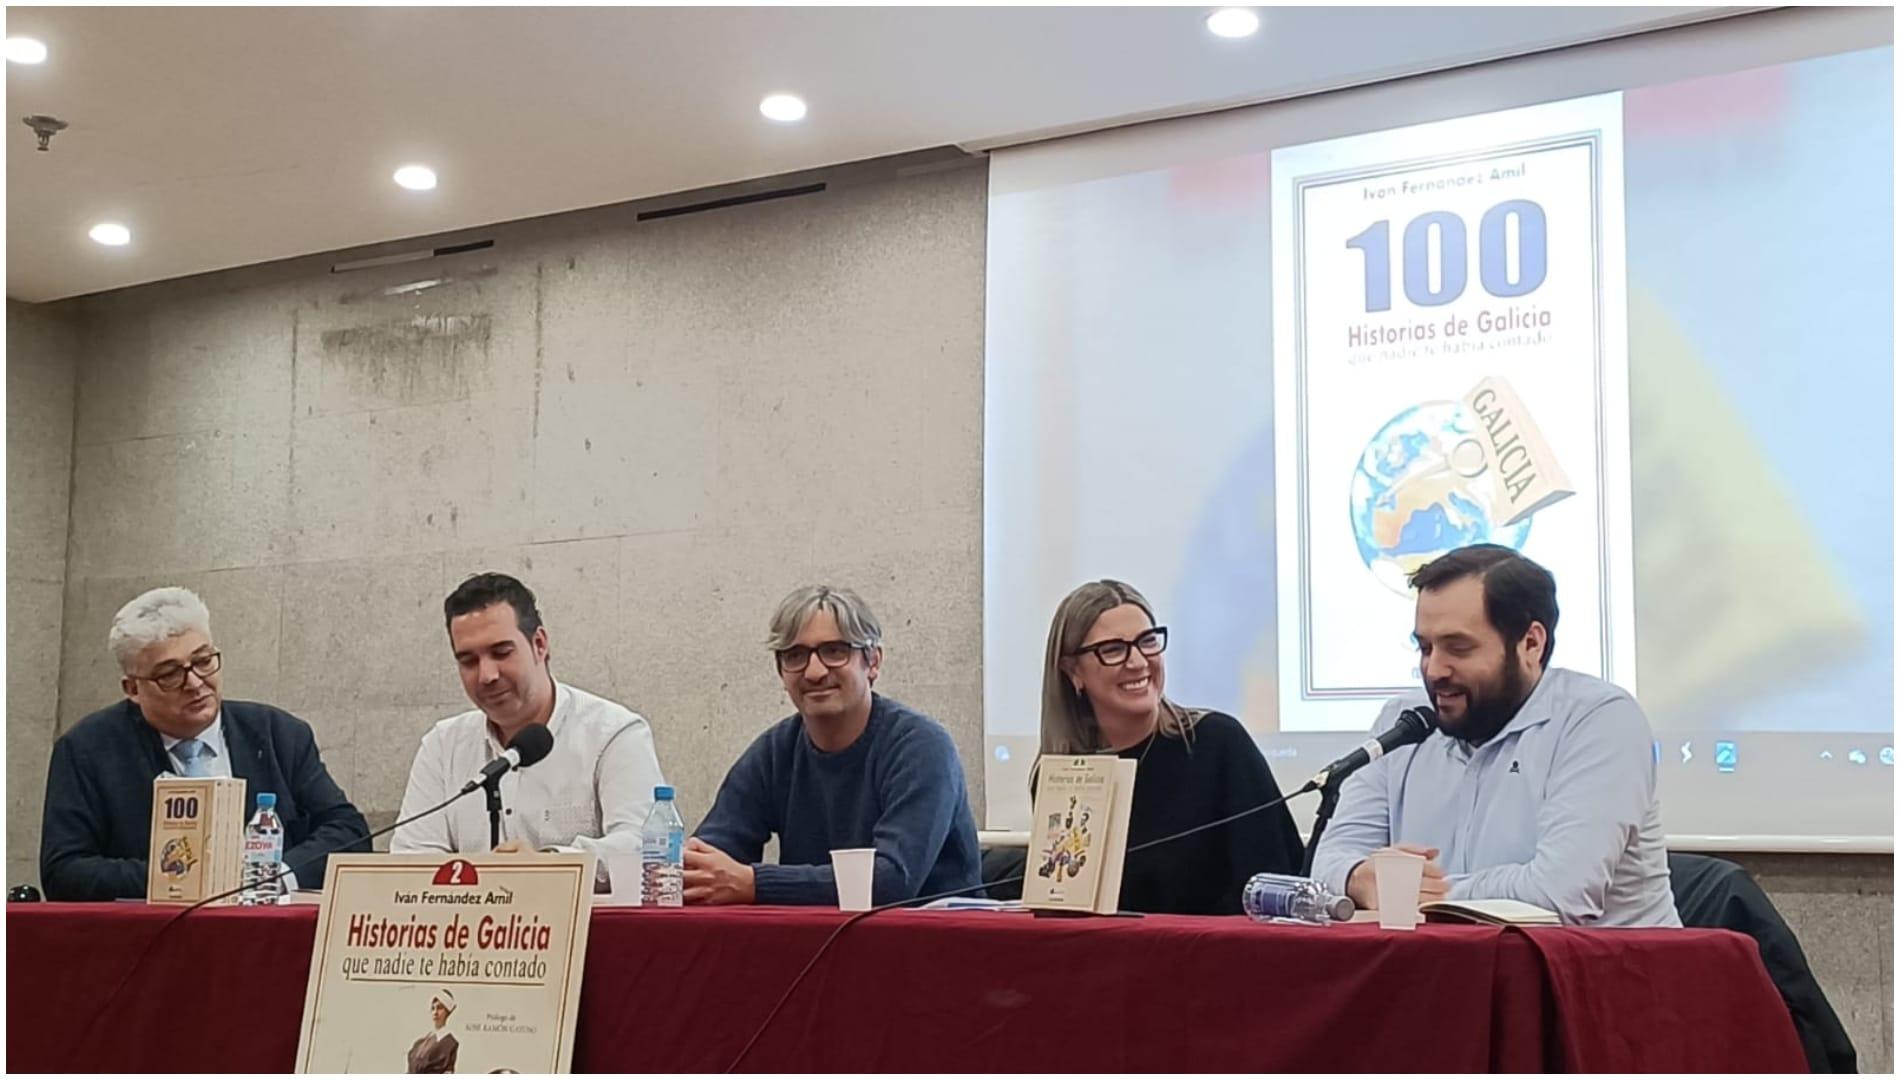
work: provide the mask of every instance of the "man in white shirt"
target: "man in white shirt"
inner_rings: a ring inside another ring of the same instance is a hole
[[[442,720],[424,735],[410,774],[400,816],[407,819],[451,797],[528,726],[543,723],[554,737],[552,750],[536,765],[507,773],[500,782],[503,807],[499,852],[564,848],[637,854],[644,821],[663,778],[646,719],[622,706],[553,679],[549,662],[549,637],[531,591],[515,577],[488,572],[465,580],[444,602],[448,633],[465,692],[476,709]],[[485,799],[472,794],[447,809],[398,827],[390,843],[392,853],[489,851],[490,825]]]

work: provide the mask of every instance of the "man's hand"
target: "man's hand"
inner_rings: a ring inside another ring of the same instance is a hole
[[[1347,882],[1347,894],[1360,910],[1377,910],[1377,889],[1372,856],[1383,852],[1396,851],[1419,855],[1426,859],[1423,869],[1419,894],[1419,904],[1445,899],[1449,886],[1443,870],[1435,861],[1440,854],[1439,849],[1416,844],[1400,843],[1375,851],[1352,869]]]
[[[749,904],[755,901],[754,873],[751,866],[740,863],[696,837],[687,839],[684,850],[683,900],[689,904]]]
[[[521,854],[532,853],[532,849],[528,847],[525,841],[518,839],[509,839],[502,842],[491,850],[491,854]]]

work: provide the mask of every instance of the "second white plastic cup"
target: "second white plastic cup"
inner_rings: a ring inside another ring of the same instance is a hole
[[[616,906],[639,906],[641,902],[643,868],[640,853],[608,853],[600,856],[606,868],[610,891],[605,897],[597,897],[595,902]]]
[[[1419,920],[1419,894],[1425,860],[1423,856],[1401,851],[1381,851],[1370,855],[1375,875],[1379,925],[1386,929],[1414,930]]]
[[[872,848],[834,850],[830,852],[836,882],[840,911],[866,911],[872,907],[872,888],[876,849]]]

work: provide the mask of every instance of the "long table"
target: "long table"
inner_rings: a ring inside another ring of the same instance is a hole
[[[741,1071],[1117,1072],[1122,1071],[1805,1071],[1805,1062],[1789,1017],[1750,939],[1724,931],[1528,929],[1430,925],[1402,934],[1363,924],[1311,927],[1200,917],[1043,919],[1015,912],[881,911],[844,931],[739,1064]],[[293,1064],[315,924],[315,907],[199,910],[159,935],[176,910],[128,903],[7,905],[8,1071],[288,1071]],[[735,1061],[790,983],[845,917],[834,910],[784,909],[601,909],[593,914],[578,1031],[575,1071],[723,1071]]]

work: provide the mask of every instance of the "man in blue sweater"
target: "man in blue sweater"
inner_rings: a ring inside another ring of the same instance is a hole
[[[881,668],[881,629],[868,607],[852,591],[815,586],[798,589],[783,601],[772,621],[771,642],[782,682],[798,711],[758,737],[729,772],[709,813],[685,848],[684,900],[697,904],[836,904],[837,892],[829,853],[837,848],[876,848],[872,902],[882,904],[979,885],[980,854],[962,770],[953,741],[939,723],[871,690]],[[762,864],[763,845],[772,834],[779,836],[780,864]]]

